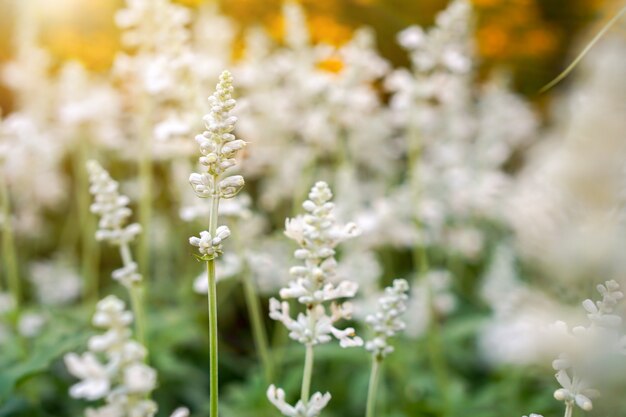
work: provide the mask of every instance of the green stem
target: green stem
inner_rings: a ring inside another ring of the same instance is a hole
[[[306,351],[302,383],[301,392],[301,399],[304,404],[308,403],[310,396],[310,389],[313,369],[314,355],[313,347],[310,343],[306,345]]]
[[[7,278],[7,284],[13,296],[15,305],[15,311],[16,317],[19,313],[21,297],[21,287],[19,277],[19,273],[17,257],[12,225],[11,210],[11,203],[7,183],[2,179],[0,179],[0,197],[2,200],[2,216],[3,220],[2,247],[2,256]]]
[[[142,107],[143,119],[140,128],[141,152],[140,150],[139,170],[142,194],[139,204],[139,218],[142,229],[140,237],[138,258],[142,276],[146,279],[149,275],[150,267],[150,244],[152,204],[153,169],[152,156],[152,105],[149,97],[145,94],[142,98]]]
[[[143,305],[143,289],[140,283],[132,283],[129,292],[131,300],[132,308],[135,314],[135,322],[137,337],[138,342],[144,346],[148,351],[147,341],[145,333],[145,317]]]
[[[430,287],[430,283],[427,282],[429,298],[429,307],[431,315],[430,325],[427,334],[427,341],[430,361],[434,371],[438,387],[445,409],[444,415],[449,415],[450,409],[447,381],[447,367],[442,347],[440,329],[432,299],[432,292]],[[413,192],[413,203],[415,207],[419,207],[420,191],[420,180],[418,175],[417,166],[421,156],[422,148],[419,129],[416,125],[411,125],[407,134],[407,150],[409,181],[410,186]],[[420,272],[416,275],[425,279],[425,275],[428,271],[429,267],[429,261],[426,247],[423,243],[413,249],[413,256],[414,268]],[[419,228],[423,229],[423,223],[416,212],[415,221]]]
[[[217,305],[216,284],[215,263],[214,259],[207,262],[207,271],[209,287],[208,292],[209,324],[209,333],[210,387],[210,417],[218,417],[218,344],[217,321]]]
[[[382,357],[375,355],[373,358],[372,365],[369,382],[368,392],[366,413],[366,417],[374,417],[375,414],[376,396],[378,388],[378,384],[380,375],[380,370],[382,363]]]
[[[431,313],[431,320],[427,334],[427,338],[429,357],[436,379],[439,392],[444,408],[444,415],[449,415],[450,409],[448,390],[447,366],[441,341],[441,331],[436,314],[432,299],[432,293],[429,282],[427,283],[429,295],[429,306]]]
[[[84,300],[89,303],[98,301],[99,281],[99,248],[94,239],[96,226],[94,217],[90,215],[90,204],[91,198],[89,190],[89,181],[85,168],[87,160],[87,143],[85,137],[78,137],[79,145],[76,155],[75,172],[78,190],[77,197],[77,204],[79,221],[81,226],[81,246],[82,270],[84,278],[86,282]]]
[[[145,333],[145,318],[143,304],[143,293],[144,295],[142,284],[144,278],[142,276],[142,282],[133,282],[128,290],[131,301],[132,308],[135,318],[135,329],[137,337],[137,341],[145,347],[148,348]],[[124,266],[126,267],[133,263],[132,255],[128,243],[124,243],[119,246],[120,252]]]
[[[209,345],[210,401],[210,417],[218,417],[218,332],[217,309],[217,293],[216,282],[215,259],[207,260],[208,296],[209,334]],[[212,237],[215,236],[219,209],[219,194],[213,194],[211,201],[211,208],[209,222],[209,232]],[[218,185],[218,175],[213,175],[213,184]]]
[[[266,330],[264,322],[262,318],[261,308],[254,284],[250,276],[250,272],[247,268],[243,272],[243,281],[244,291],[252,328],[255,346],[257,350],[261,360],[267,384],[273,382],[273,365],[270,357]]]
[[[564,417],[572,417],[573,413],[573,405],[570,401],[566,402],[566,406],[565,410]]]

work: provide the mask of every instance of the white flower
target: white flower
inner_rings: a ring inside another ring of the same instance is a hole
[[[417,48],[422,45],[425,40],[425,36],[424,32],[422,28],[418,26],[410,26],[399,33],[397,38],[400,45],[404,48],[408,50],[412,50]]]
[[[621,324],[621,317],[610,313],[613,313],[615,307],[624,297],[617,282],[612,280],[613,281],[608,281],[603,285],[601,284],[597,286],[598,292],[603,296],[603,300],[595,303],[589,299],[585,300],[582,305],[587,312],[589,320],[596,325],[600,327],[615,327]]]
[[[80,296],[82,285],[82,280],[76,271],[63,263],[56,261],[36,262],[30,265],[31,278],[38,300],[45,305],[62,305],[70,303]]]
[[[119,282],[126,287],[130,287],[134,283],[141,281],[142,277],[138,272],[138,266],[136,262],[131,262],[126,265],[113,271],[112,275],[113,279]]]
[[[326,343],[330,341],[332,336],[339,340],[341,347],[350,347],[361,346],[363,343],[362,339],[356,336],[354,328],[348,328],[341,330],[333,326],[335,322],[341,319],[349,319],[351,311],[349,304],[345,303],[341,306],[332,306],[333,314],[330,316],[327,315],[323,306],[317,305],[313,308],[307,310],[307,314],[299,313],[296,320],[291,319],[290,314],[289,302],[283,301],[282,303],[274,298],[270,298],[270,318],[282,322],[290,332],[289,336],[300,343],[310,345],[316,345]]]
[[[90,400],[96,400],[104,397],[109,393],[111,385],[110,376],[105,368],[92,353],[88,352],[80,356],[74,353],[70,353],[65,356],[64,360],[69,372],[74,376],[82,380],[70,388],[70,395],[75,398],[82,398]]]
[[[201,231],[199,237],[191,237],[188,242],[193,246],[197,246],[202,257],[202,259],[207,260],[216,258],[222,254],[222,241],[230,236],[230,229],[226,226],[219,226],[216,230],[215,236],[213,238],[208,231]]]
[[[599,395],[598,391],[588,387],[586,382],[582,379],[578,377],[571,378],[567,371],[572,367],[566,357],[562,356],[553,362],[553,368],[558,371],[555,376],[558,382],[561,384],[562,388],[556,390],[554,394],[555,399],[569,403],[575,403],[582,409],[586,411],[591,411],[593,407],[591,400]]]
[[[308,402],[305,405],[301,400],[297,402],[295,406],[292,406],[285,401],[285,391],[272,385],[267,389],[267,397],[278,409],[285,417],[315,417],[319,416],[321,412],[331,399],[331,395],[328,393],[322,394],[318,392],[312,395]]]
[[[172,417],[189,417],[190,414],[188,409],[184,407],[179,407],[169,416]]]
[[[237,164],[235,158],[237,153],[245,147],[246,143],[242,140],[236,138],[233,132],[237,118],[231,114],[237,102],[231,97],[234,90],[232,84],[233,80],[230,72],[224,71],[221,75],[214,94],[208,98],[211,109],[203,118],[206,129],[201,135],[197,135],[195,139],[199,146],[202,155],[199,159],[200,164],[206,168],[207,172],[201,174],[193,173],[189,179],[194,191],[199,197],[204,198],[213,196],[227,199],[235,196],[242,188],[245,180],[239,175],[221,178],[225,171]]]
[[[37,336],[41,331],[46,322],[46,318],[42,314],[32,313],[25,313],[20,316],[18,324],[18,331],[21,335],[25,337],[30,338]]]
[[[289,273],[295,278],[279,291],[282,299],[296,298],[298,302],[307,306],[306,314],[300,313],[295,321],[289,315],[288,303],[270,299],[270,317],[283,323],[290,331],[290,337],[304,344],[316,344],[329,342],[332,335],[339,340],[342,347],[360,346],[364,342],[354,334],[354,329],[350,328],[343,331],[334,327],[333,323],[343,318],[348,318],[350,309],[334,306],[332,316],[327,316],[323,303],[343,298],[353,298],[359,286],[354,281],[344,280],[335,285],[331,282],[335,279],[337,262],[334,257],[336,246],[343,241],[357,235],[359,231],[354,224],[341,225],[335,220],[333,212],[332,192],[325,182],[317,182],[311,189],[308,200],[303,203],[303,208],[309,213],[286,221],[285,234],[299,244],[300,248],[295,251],[295,258],[304,260],[304,265],[293,266]]]
[[[607,281],[602,285],[598,285],[597,290],[603,297],[601,301],[594,302],[588,298],[582,304],[587,312],[590,323],[587,327],[581,326],[574,327],[570,336],[565,323],[560,322],[555,325],[555,330],[564,334],[570,341],[566,347],[569,351],[560,355],[553,363],[553,367],[557,372],[555,376],[561,387],[554,392],[555,399],[565,402],[570,408],[574,404],[586,411],[590,411],[593,407],[592,399],[600,395],[598,391],[590,387],[593,377],[589,372],[590,366],[595,369],[600,362],[616,353],[620,353],[623,336],[619,327],[622,317],[612,314],[616,306],[624,297],[616,281]]]
[[[134,363],[124,369],[124,384],[130,393],[150,393],[156,386],[156,373],[154,369],[142,363]]]
[[[95,200],[91,207],[92,212],[100,215],[99,229],[96,233],[96,239],[101,240],[107,240],[111,243],[118,245],[127,243],[135,238],[141,231],[140,225],[136,224],[125,225],[127,219],[133,213],[127,206],[130,202],[129,198],[118,193],[119,184],[110,177],[109,173],[100,166],[97,162],[92,160],[87,163],[91,184],[90,191]]]
[[[123,301],[113,295],[109,295],[97,303],[97,310],[92,319],[93,324],[98,327],[113,328],[121,328],[129,326],[132,323],[133,317],[130,311],[125,310],[125,306]]]
[[[406,324],[399,318],[407,309],[405,302],[408,298],[407,294],[409,287],[407,281],[403,279],[396,279],[391,286],[386,288],[383,296],[378,299],[378,310],[375,314],[371,314],[366,317],[366,323],[371,326],[375,334],[374,338],[366,343],[365,348],[376,356],[381,358],[393,352],[393,347],[389,345],[387,339],[393,336],[398,332],[404,330]]]
[[[0,316],[12,311],[15,307],[15,302],[13,297],[10,293],[6,292],[0,292]]]
[[[132,323],[132,314],[126,310],[123,301],[112,295],[99,302],[92,321],[96,327],[105,328],[105,332],[91,337],[88,342],[89,350],[80,356],[71,352],[64,357],[69,373],[82,380],[70,388],[70,393],[73,397],[91,400],[105,399],[105,405],[95,409],[91,408],[86,410],[86,415],[93,417],[153,417],[157,410],[156,404],[148,398],[157,385],[157,376],[155,370],[145,364],[146,348],[131,338],[132,332],[129,327]]]
[[[234,175],[224,179],[220,182],[219,187],[220,197],[227,199],[231,198],[238,194],[243,187],[245,183],[243,177],[240,175]]]

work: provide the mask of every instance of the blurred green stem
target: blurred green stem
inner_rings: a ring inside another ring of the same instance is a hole
[[[87,160],[87,143],[86,136],[82,135],[78,138],[79,144],[75,157],[75,172],[77,184],[77,204],[81,235],[81,246],[82,272],[86,282],[85,291],[85,302],[94,303],[98,300],[99,280],[99,249],[94,238],[96,228],[95,219],[90,213],[91,196],[89,190],[89,179],[85,168]]]
[[[429,355],[429,359],[434,372],[438,388],[444,408],[444,415],[450,415],[450,406],[448,388],[447,366],[441,338],[441,331],[433,301],[432,291],[430,287],[430,283],[426,283],[428,287],[429,299],[429,305],[431,318],[427,336],[427,340]]]
[[[149,275],[150,267],[150,248],[152,204],[153,169],[152,156],[152,105],[149,95],[143,94],[141,106],[142,110],[141,126],[139,128],[141,145],[139,164],[139,170],[141,185],[141,198],[139,204],[139,218],[142,229],[139,246],[139,264],[145,281]],[[144,282],[144,288],[148,286]]]
[[[304,368],[302,384],[301,393],[301,400],[304,404],[308,404],[309,399],[310,395],[310,391],[313,368],[314,356],[313,346],[310,343],[306,345],[306,350]]]
[[[366,411],[366,417],[374,417],[375,414],[376,398],[380,376],[380,369],[382,365],[382,358],[378,355],[374,355],[372,365],[369,382],[367,402]]]
[[[251,274],[248,268],[245,268],[243,272],[243,287],[251,323],[256,348],[262,363],[267,384],[273,382],[273,365],[270,357],[266,330],[264,322],[262,318],[261,307],[255,286],[252,280]]]
[[[429,299],[429,306],[431,319],[427,334],[427,340],[429,357],[436,379],[438,388],[444,407],[444,415],[450,415],[450,407],[448,389],[447,366],[441,341],[441,333],[439,324],[437,318],[437,313],[433,301],[433,296],[430,283],[426,282]],[[418,172],[418,165],[421,155],[422,149],[419,130],[417,126],[411,125],[407,134],[407,151],[409,183],[413,194],[413,203],[415,208],[419,207],[420,191],[420,184]],[[417,279],[426,279],[426,274],[429,269],[429,264],[428,255],[424,238],[421,243],[414,247],[413,254],[414,267],[417,273]],[[415,222],[419,230],[423,233],[424,225],[420,218],[419,210],[415,212]]]
[[[10,196],[8,191],[8,187],[5,180],[0,178],[0,197],[2,201],[2,256],[7,279],[7,284],[13,296],[15,304],[15,314],[19,316],[19,312],[21,297],[21,289],[19,277],[19,273],[16,250],[13,232]]]
[[[564,417],[572,417],[573,413],[573,405],[570,401],[566,402],[566,406],[565,410]]]
[[[132,282],[128,288],[133,311],[135,316],[135,328],[138,342],[148,349],[145,333],[145,319],[143,303],[143,289],[142,284],[145,278],[142,276],[141,282]],[[124,267],[127,267],[133,263],[132,255],[128,243],[125,242],[119,246],[120,252]]]
[[[218,335],[216,279],[215,263],[215,259],[209,259],[207,263],[208,295],[209,333],[209,357],[210,379],[210,417],[218,417]],[[217,186],[219,179],[217,175],[213,175],[214,193],[211,199],[211,208],[209,220],[209,234],[214,238],[217,228],[217,221],[219,209],[219,196]]]

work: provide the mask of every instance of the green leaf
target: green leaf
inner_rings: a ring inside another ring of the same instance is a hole
[[[17,384],[24,379],[36,374],[44,372],[48,369],[51,363],[65,353],[79,348],[84,346],[89,335],[86,333],[75,333],[69,333],[47,334],[36,342],[28,358],[23,361],[10,365],[0,373],[0,402],[4,401],[13,391]]]

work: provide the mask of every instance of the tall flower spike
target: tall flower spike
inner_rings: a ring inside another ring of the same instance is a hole
[[[366,316],[366,322],[374,329],[374,338],[366,343],[365,348],[372,353],[372,362],[366,407],[366,417],[374,417],[374,413],[376,402],[376,397],[381,365],[384,358],[394,350],[392,346],[388,344],[388,339],[400,331],[404,330],[407,325],[399,318],[407,310],[406,302],[408,295],[409,286],[406,280],[402,279],[396,279],[391,286],[385,288],[385,293],[378,299],[378,312]]]
[[[119,248],[124,266],[112,272],[112,277],[130,290],[133,284],[141,281],[142,277],[138,272],[138,267],[132,256],[128,245],[141,231],[141,226],[137,223],[125,224],[132,213],[128,206],[130,199],[126,196],[120,195],[118,190],[119,186],[118,182],[112,179],[108,172],[95,161],[91,160],[87,163],[91,186],[90,191],[94,198],[94,202],[91,206],[91,211],[100,216],[99,225],[96,235],[96,240],[105,240]]]
[[[354,297],[359,285],[349,280],[338,281],[336,274],[335,248],[340,243],[359,234],[357,227],[352,223],[344,225],[338,223],[334,216],[331,190],[325,182],[317,182],[310,191],[309,198],[303,204],[306,214],[287,220],[285,234],[300,246],[293,255],[304,263],[291,268],[290,273],[294,278],[286,287],[280,290],[280,296],[284,299],[294,298],[301,304],[305,305],[305,311],[298,314],[296,319],[290,317],[289,302],[270,299],[270,318],[282,322],[289,331],[289,337],[306,346],[306,353],[300,402],[299,400],[294,407],[285,402],[285,392],[271,384],[267,392],[268,399],[287,417],[317,417],[331,398],[330,393],[322,394],[318,392],[309,397],[309,392],[313,369],[313,346],[331,341],[333,337],[339,340],[341,348],[360,346],[364,343],[355,333],[354,328],[338,329],[334,325],[338,320],[351,318],[352,309],[349,303],[339,303],[337,299]],[[324,305],[331,301],[329,313]]]
[[[237,175],[221,178],[225,171],[236,165],[235,155],[246,146],[246,142],[236,138],[233,133],[237,118],[230,113],[237,103],[232,97],[234,89],[232,76],[229,71],[224,71],[221,75],[214,94],[209,97],[210,111],[203,119],[205,123],[206,130],[195,138],[200,147],[201,156],[198,160],[202,166],[206,167],[207,171],[201,174],[195,173],[191,174],[189,180],[196,194],[202,198],[217,196],[221,198],[232,198],[241,190],[244,184],[243,176]]]
[[[111,178],[108,172],[95,161],[92,160],[87,162],[87,168],[91,183],[90,192],[94,197],[94,202],[91,206],[91,211],[100,216],[99,225],[99,229],[96,233],[96,240],[106,240],[113,244],[118,245],[132,241],[141,231],[140,225],[136,223],[126,225],[127,219],[132,214],[131,210],[127,207],[130,201],[128,196],[120,195],[118,189],[120,184]]]
[[[219,205],[220,199],[231,199],[244,187],[244,178],[239,175],[226,176],[226,171],[236,165],[235,155],[247,145],[243,140],[237,139],[233,133],[237,119],[231,113],[237,102],[233,99],[233,79],[229,71],[224,71],[220,76],[215,92],[209,98],[210,112],[203,118],[206,130],[195,138],[199,145],[201,155],[198,162],[207,170],[201,173],[191,173],[189,180],[198,198],[211,198],[211,206],[209,214],[209,229],[201,232],[198,237],[191,237],[189,241],[191,245],[197,247],[200,253],[199,259],[206,261],[209,317],[210,395],[210,417],[218,417],[218,357],[217,302],[215,259],[222,254],[222,241],[230,236],[230,230],[225,226],[218,226]]]
[[[97,409],[86,409],[86,416],[110,415],[120,416],[153,417],[157,410],[155,403],[149,398],[157,383],[155,370],[145,364],[146,350],[141,344],[132,339],[130,327],[133,320],[133,314],[127,310],[123,301],[114,296],[110,295],[99,302],[92,320],[94,326],[104,329],[104,333],[92,336],[88,342],[89,350],[81,355],[74,353],[67,354],[64,359],[69,372],[81,380],[70,388],[70,395],[75,398],[81,398],[93,401],[105,398],[105,404]]]
[[[374,356],[382,358],[393,352],[393,347],[388,344],[388,339],[404,329],[406,325],[400,318],[407,308],[405,303],[408,298],[407,293],[410,287],[405,279],[396,279],[391,286],[387,287],[383,296],[378,299],[378,312],[366,316],[366,323],[371,326],[375,334],[374,338],[366,343],[365,347],[368,351],[372,352]]]
[[[604,358],[617,350],[619,354],[621,341],[623,336],[619,328],[622,321],[621,317],[614,314],[617,304],[625,297],[616,281],[611,280],[597,286],[598,291],[602,296],[602,300],[595,302],[590,299],[585,300],[582,304],[587,313],[590,322],[587,327],[579,326],[572,329],[575,345],[574,354],[563,353],[551,364],[556,372],[555,376],[561,387],[554,392],[555,399],[564,402],[566,407],[566,415],[571,415],[574,405],[585,411],[590,411],[593,407],[592,400],[599,395],[598,391],[590,387],[591,383],[585,371],[590,366],[597,366],[597,357]],[[567,331],[567,326],[562,322],[558,322],[558,328]]]

